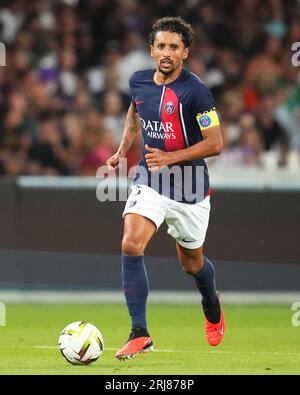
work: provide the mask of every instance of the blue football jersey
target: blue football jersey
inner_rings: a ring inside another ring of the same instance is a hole
[[[210,192],[208,171],[204,159],[188,161],[157,171],[149,170],[144,156],[148,153],[145,148],[145,144],[153,148],[158,148],[165,151],[173,151],[183,149],[195,144],[202,140],[201,128],[212,126],[217,116],[214,110],[215,104],[212,94],[205,84],[195,75],[183,68],[177,79],[170,83],[162,85],[156,84],[153,80],[155,69],[134,72],[129,81],[132,97],[132,105],[136,108],[140,118],[143,144],[142,155],[136,175],[134,183],[147,185],[153,188],[158,192],[175,200],[186,203],[195,203],[204,199]]]

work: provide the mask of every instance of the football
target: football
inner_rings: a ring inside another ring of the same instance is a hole
[[[104,345],[103,337],[99,329],[90,323],[83,321],[77,321],[66,326],[61,333],[58,341],[60,352],[67,361],[75,365],[86,365],[96,361],[102,353]]]

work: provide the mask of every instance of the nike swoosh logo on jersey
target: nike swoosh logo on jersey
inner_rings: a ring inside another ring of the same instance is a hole
[[[189,243],[195,241],[193,240],[189,240],[183,239],[180,241]]]

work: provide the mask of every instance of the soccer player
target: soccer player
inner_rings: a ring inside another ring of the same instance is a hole
[[[191,25],[179,17],[165,17],[155,22],[150,33],[150,50],[155,62],[155,69],[134,72],[129,81],[132,95],[132,102],[127,113],[122,140],[117,152],[106,161],[109,169],[116,169],[125,156],[133,141],[141,129],[143,138],[142,157],[139,165],[144,171],[138,170],[123,213],[124,223],[124,233],[122,243],[122,273],[124,293],[133,328],[126,343],[117,353],[115,357],[121,360],[131,358],[139,353],[152,350],[153,342],[147,328],[146,307],[148,292],[148,281],[144,263],[144,250],[163,221],[168,224],[168,232],[176,241],[177,255],[185,273],[193,276],[196,286],[202,297],[201,301],[205,318],[205,330],[208,343],[213,346],[219,345],[224,335],[225,325],[223,312],[216,288],[214,267],[210,260],[203,254],[203,246],[208,225],[210,208],[210,189],[207,169],[204,158],[220,154],[222,150],[222,137],[214,100],[210,91],[197,76],[183,68],[183,61],[188,57],[194,34]],[[163,177],[171,168],[175,169],[170,177]],[[165,185],[167,179],[169,185]]]

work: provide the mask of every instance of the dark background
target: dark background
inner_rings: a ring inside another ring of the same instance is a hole
[[[123,229],[123,222],[121,218],[124,202],[99,202],[96,197],[96,188],[56,188],[20,187],[14,179],[1,182],[0,187],[0,287],[56,288],[120,289],[120,246]],[[299,262],[300,208],[300,192],[268,190],[262,191],[228,190],[215,188],[211,199],[212,205],[210,224],[208,229],[205,254],[217,264],[219,287],[230,290],[299,290],[300,268]],[[161,289],[190,289],[191,279],[182,272],[176,257],[175,242],[167,233],[164,223],[149,245],[145,253],[152,288]],[[172,272],[172,282],[168,281]]]

